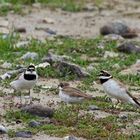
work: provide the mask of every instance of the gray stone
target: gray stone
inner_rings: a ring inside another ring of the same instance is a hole
[[[117,21],[109,23],[108,23],[102,27],[100,28],[100,32],[102,35],[115,34],[120,35],[125,38],[130,38],[137,37],[137,34],[135,30],[130,28],[130,26],[129,28],[127,24],[126,26],[126,23],[122,21]]]
[[[41,123],[34,120],[33,120],[29,122],[29,126],[32,127],[37,127],[41,125]]]
[[[42,61],[44,62],[48,61],[47,62],[51,64],[52,63],[63,61],[72,60],[72,58],[68,56],[64,55],[60,56],[61,55],[52,54],[54,53],[49,52],[47,56],[43,57]]]
[[[20,131],[16,132],[15,136],[17,137],[28,138],[32,138],[32,133],[29,131]]]
[[[8,69],[12,67],[12,64],[7,62],[5,62],[0,66],[3,68]]]
[[[22,113],[23,112],[27,112],[33,115],[35,115],[41,117],[52,117],[54,112],[54,110],[48,107],[45,107],[40,105],[36,105],[32,104],[34,105],[29,105],[21,108]]]
[[[28,52],[22,56],[21,59],[24,60],[30,59],[34,60],[38,59],[38,54],[35,52]]]
[[[60,72],[62,76],[66,76],[68,74],[67,71],[68,71],[73,74],[77,75],[78,78],[83,78],[89,76],[90,74],[84,70],[84,69],[77,65],[73,63],[69,62],[66,61],[72,59],[71,57],[65,56],[61,56],[50,53],[49,54],[41,60],[43,60],[43,62],[47,62],[46,61],[52,65],[55,69],[59,70],[59,72]],[[56,65],[53,65],[54,64]]]
[[[49,28],[46,28],[45,30],[48,34],[52,35],[56,35],[56,31],[53,30]]]
[[[64,137],[64,140],[78,140],[76,137],[72,136],[68,136]]]
[[[73,63],[62,61],[58,63],[57,67],[60,72],[63,76],[65,76],[69,73],[67,73],[69,70],[69,72],[74,74],[77,75],[78,78],[83,78],[89,76],[90,74],[84,70],[84,69],[77,65]],[[67,68],[67,71],[66,70]]]
[[[128,114],[121,114],[120,113],[119,118],[123,120],[127,120],[128,118]]]
[[[140,47],[135,45],[134,43],[130,42],[126,42],[117,47],[117,50],[124,53],[140,53]]]

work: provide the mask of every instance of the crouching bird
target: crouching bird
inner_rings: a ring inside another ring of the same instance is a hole
[[[92,99],[93,97],[90,95],[84,93],[78,89],[76,88],[70,87],[68,83],[61,83],[58,85],[59,89],[59,95],[60,99],[66,103],[80,103],[84,100],[88,99]]]

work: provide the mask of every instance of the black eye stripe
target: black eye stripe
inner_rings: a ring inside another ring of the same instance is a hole
[[[27,69],[27,71],[35,71],[35,69]]]

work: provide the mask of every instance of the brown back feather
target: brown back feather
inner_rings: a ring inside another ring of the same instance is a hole
[[[69,96],[82,97],[89,99],[92,99],[92,96],[84,93],[78,89],[71,87],[65,87],[61,90],[64,92],[68,94]]]

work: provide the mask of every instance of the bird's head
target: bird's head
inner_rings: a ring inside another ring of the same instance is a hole
[[[99,76],[98,74],[99,78],[99,79],[101,83],[101,84],[107,81],[112,78],[113,78],[111,74],[104,70],[101,70]]]

